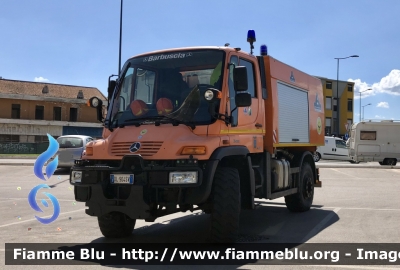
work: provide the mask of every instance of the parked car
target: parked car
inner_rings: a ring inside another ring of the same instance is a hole
[[[56,139],[59,144],[59,149],[57,153],[58,155],[58,168],[70,168],[74,165],[74,161],[81,158],[83,153],[86,148],[86,144],[94,139],[92,137],[84,135],[64,135],[66,136],[61,136]]]
[[[325,136],[325,144],[326,145],[317,147],[316,153],[314,155],[314,161],[317,162],[321,159],[334,160],[341,160],[348,161],[352,163],[357,163],[353,161],[352,161],[350,157],[349,156],[349,148],[346,144],[346,143],[343,139],[336,137]]]

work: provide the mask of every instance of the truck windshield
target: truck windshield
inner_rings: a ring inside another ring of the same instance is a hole
[[[196,125],[208,125],[215,121],[209,112],[209,104],[204,98],[204,93],[207,88],[213,88],[221,90],[222,80],[222,64],[224,60],[224,52],[219,50],[190,50],[150,55],[129,59],[122,76],[109,110],[110,127],[150,123],[155,119],[167,121],[171,119]],[[215,104],[214,110],[219,110],[219,104]]]

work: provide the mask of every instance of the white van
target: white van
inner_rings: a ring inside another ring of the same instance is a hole
[[[385,120],[380,122],[360,122],[352,125],[349,141],[350,148],[349,153],[351,160],[359,162],[360,161],[378,161],[380,165],[396,165],[398,159],[400,159],[400,122],[395,122],[392,120]]]
[[[352,162],[349,156],[349,149],[346,145],[346,142],[340,138],[335,137],[325,136],[325,144],[326,145],[317,147],[316,153],[315,153],[314,157],[314,161],[319,161],[320,159],[339,160],[343,160]]]

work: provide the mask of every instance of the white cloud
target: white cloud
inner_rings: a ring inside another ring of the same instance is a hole
[[[35,77],[34,80],[36,82],[49,82],[49,80],[40,76],[41,77]]]
[[[376,115],[375,114],[375,118],[378,119],[385,119],[385,117],[384,116]]]
[[[393,95],[397,95],[400,96],[400,70],[394,68],[388,75],[384,77],[378,82],[371,84],[366,83],[361,81],[361,79],[349,79],[347,80],[355,83],[354,89],[355,95],[354,94],[355,99],[359,98],[360,90],[362,93],[362,97],[372,96],[381,93],[385,93]],[[370,88],[372,90],[366,90]]]
[[[377,107],[385,108],[389,108],[389,106],[388,102],[379,102],[377,105]]]

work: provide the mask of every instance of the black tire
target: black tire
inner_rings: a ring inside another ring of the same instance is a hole
[[[348,161],[353,164],[359,164],[361,162],[357,162],[353,160]]]
[[[211,218],[211,237],[213,242],[222,243],[230,243],[235,241],[238,236],[239,230],[239,221],[241,206],[240,179],[238,170],[234,168],[224,167],[218,167],[214,177],[211,198],[212,203]]]
[[[393,158],[385,158],[383,161],[383,165],[395,166],[397,163],[397,159]]]
[[[313,156],[314,160],[314,162],[318,162],[321,158],[321,157],[320,153],[316,152]]]
[[[299,185],[299,192],[285,197],[285,202],[287,207],[289,211],[294,212],[301,212],[308,211],[312,205],[314,193],[314,177],[310,163],[305,162],[302,166],[300,174]]]
[[[136,221],[135,219],[131,219],[123,213],[115,212],[111,212],[113,213],[106,214],[102,216],[98,217],[98,222],[100,230],[105,237],[110,238],[120,238],[127,237],[131,235],[135,225]]]

